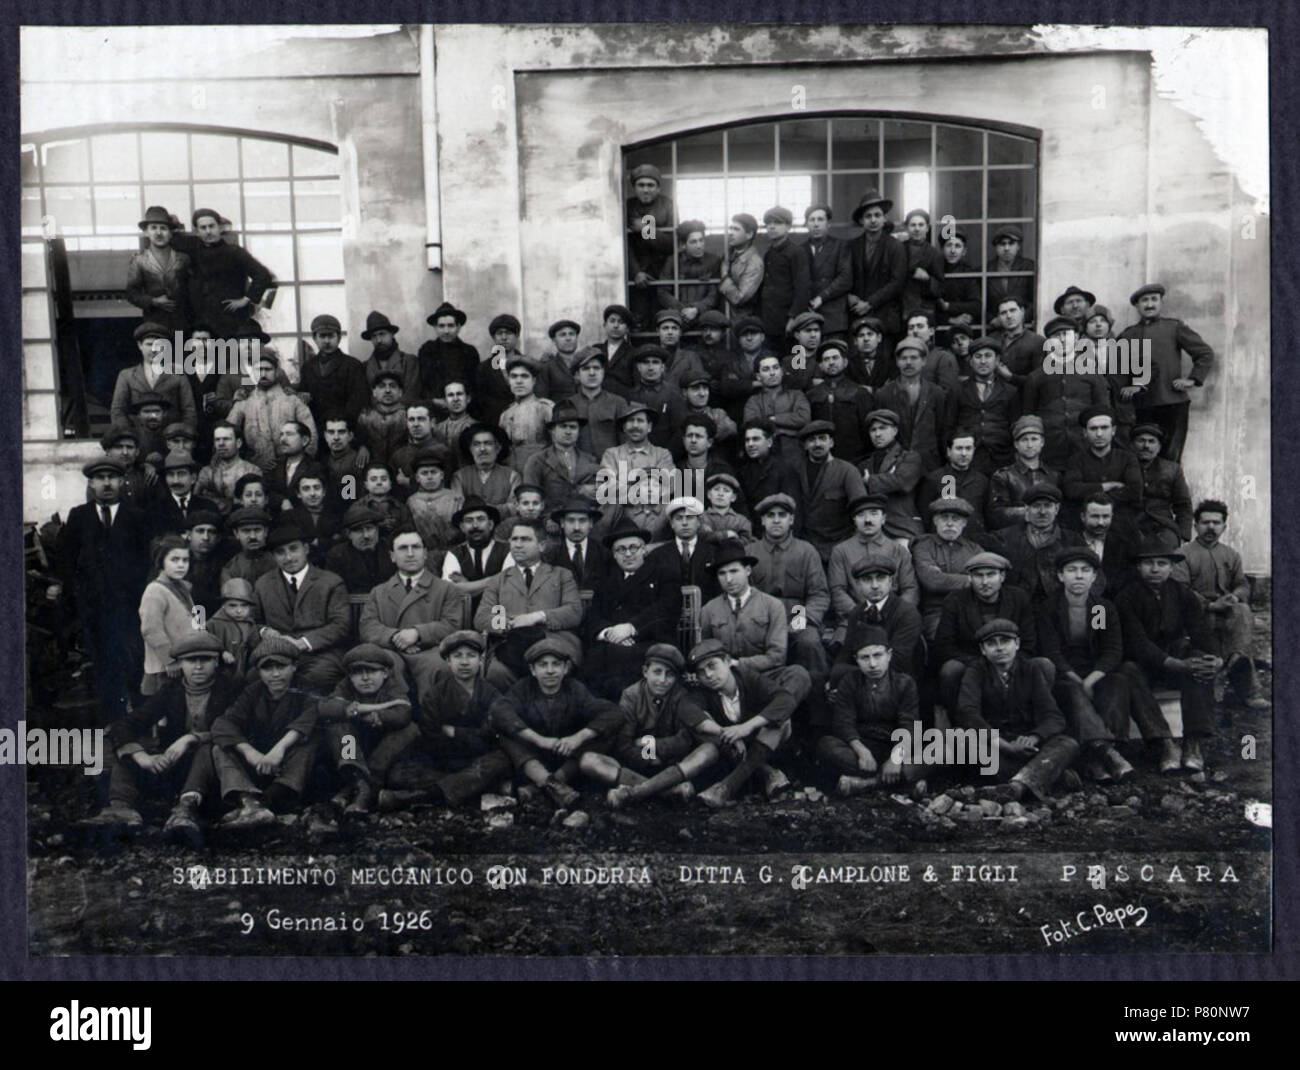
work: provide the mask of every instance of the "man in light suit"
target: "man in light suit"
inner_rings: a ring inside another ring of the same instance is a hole
[[[297,681],[307,689],[323,695],[343,677],[342,655],[351,621],[347,589],[341,576],[308,564],[308,541],[298,528],[286,525],[275,529],[267,540],[267,547],[275,558],[277,568],[257,579],[254,591],[263,625],[259,634],[264,639],[278,636],[290,640],[302,653],[298,660]]]
[[[412,527],[403,527],[394,532],[390,553],[397,570],[392,577],[372,589],[361,611],[359,630],[362,641],[375,644],[400,656],[414,679],[419,697],[423,700],[432,686],[434,673],[447,665],[436,648],[446,636],[468,626],[470,615],[470,598],[450,583],[436,577],[426,568],[427,550],[419,533]]]
[[[511,525],[510,554],[513,564],[494,576],[484,590],[474,620],[474,627],[489,634],[495,655],[486,675],[491,682],[505,690],[526,673],[524,653],[534,642],[557,633],[570,644],[576,661],[581,650],[576,633],[582,621],[583,609],[577,584],[569,568],[556,568],[541,561],[541,553],[544,531],[540,523],[516,519]]]

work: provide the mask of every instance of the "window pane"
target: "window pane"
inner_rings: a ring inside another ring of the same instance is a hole
[[[893,220],[901,227],[904,211],[911,206],[904,203],[903,174],[897,172],[884,174],[884,184],[881,192],[883,196],[893,202],[893,206],[886,214],[887,220]]]
[[[21,309],[22,338],[27,340],[50,338],[49,297],[45,291],[23,294]]]
[[[664,142],[629,152],[623,166],[628,176],[643,164],[652,164],[666,175],[672,168],[672,142]],[[681,141],[677,145],[677,151],[681,152]],[[722,144],[722,135],[719,135],[718,144]],[[719,160],[722,159],[722,151],[719,150]]]
[[[819,120],[779,123],[780,153],[780,167],[782,171],[825,171],[827,166],[827,120]]]
[[[89,187],[79,186],[68,187],[46,187],[46,213],[54,218],[52,225],[56,236],[85,235],[91,233],[91,204]]]
[[[899,121],[885,121],[884,126],[884,167],[891,168],[914,166],[929,166],[931,162],[931,124]]]
[[[775,124],[759,124],[759,125],[735,128],[727,132],[728,142],[728,168],[730,172],[745,171],[771,171],[775,165]]]
[[[710,228],[720,229],[725,227],[728,220],[725,201],[725,181],[720,178],[683,178],[678,181],[677,195],[675,201],[678,218],[683,219],[697,219],[702,221]]]
[[[106,234],[128,232],[138,232],[138,223],[142,213],[140,198],[140,186],[96,186],[94,190],[96,234]]]
[[[339,179],[326,180],[300,181],[294,183],[296,223],[298,229],[337,229],[341,224],[342,216]]]
[[[936,130],[936,150],[938,166],[983,165],[983,132],[960,127],[939,125]]]
[[[879,121],[872,119],[834,119],[832,123],[832,164],[836,170],[861,169],[873,169],[879,166]]]
[[[33,144],[26,144],[21,147],[20,179],[23,185],[30,185],[36,183],[39,177],[37,147]]]
[[[244,184],[245,230],[290,229],[292,224],[288,182],[258,182]]]
[[[778,180],[778,203],[790,209],[795,217],[794,226],[802,229],[806,209],[810,204],[826,202],[827,193],[827,182],[825,174],[812,175],[781,175]]]
[[[936,218],[949,213],[957,219],[979,218],[982,214],[982,194],[983,171],[979,170],[936,172],[935,179],[934,213]]]
[[[737,177],[727,180],[727,217],[744,212],[752,215],[761,222],[763,214],[775,204],[776,185],[774,176]]]
[[[342,242],[340,234],[301,234],[297,237],[298,259],[298,272],[301,279],[319,279],[338,280],[344,277]]]
[[[293,172],[295,176],[337,176],[339,172],[338,154],[294,145],[292,149]]]
[[[139,181],[140,175],[137,141],[135,133],[94,137],[91,143],[94,182]]]
[[[291,284],[281,284],[278,288],[274,304],[270,310],[261,312],[258,317],[264,329],[269,333],[297,333],[298,327],[295,287]]]
[[[41,223],[42,213],[40,194],[40,189],[35,187],[21,189],[21,228],[24,236],[36,236],[42,233]]]
[[[194,134],[191,139],[191,155],[193,171],[193,177],[197,180],[231,179],[239,177],[238,141],[233,137]]]
[[[187,136],[183,133],[147,132],[141,134],[141,148],[144,164],[144,177],[151,181],[189,180],[189,166]]]
[[[218,212],[232,222],[236,231],[243,230],[243,222],[240,204],[240,187],[238,183],[196,183],[194,188],[196,203],[194,210],[204,208]]]
[[[190,186],[181,184],[170,184],[168,185],[145,185],[144,190],[145,206],[161,205],[178,218],[186,228],[190,229],[192,212],[195,206],[191,202]]]
[[[44,287],[47,283],[46,256],[46,248],[44,244],[39,242],[24,242],[21,247],[21,285],[25,288]]]
[[[989,217],[994,218],[1018,218],[1032,216],[1035,190],[1034,172],[1028,169],[999,171],[994,169],[988,172],[989,194]]]
[[[256,178],[269,177],[274,178],[289,177],[289,146],[285,143],[265,140],[244,138],[240,140],[243,163],[243,174],[245,178]]]
[[[832,193],[833,225],[854,226],[851,217],[861,199],[870,188],[878,188],[879,175],[870,173],[864,174],[841,174],[837,173],[832,176]]]
[[[346,341],[349,324],[346,303],[345,288],[341,283],[332,285],[307,285],[299,288],[301,322],[303,331],[317,315],[329,313],[340,320],[344,333],[343,347],[347,349]],[[408,344],[405,348],[411,348]]]
[[[1036,143],[1028,140],[989,133],[989,164],[1036,164]]]
[[[268,267],[276,278],[282,282],[292,281],[295,277],[293,259],[293,238],[288,235],[257,235],[249,234],[244,243],[246,249],[255,257]]]
[[[721,172],[723,168],[723,131],[715,131],[680,139],[677,143],[677,170],[679,175],[707,172]],[[668,163],[661,165],[654,161],[639,161],[643,162],[653,162],[667,170]]]
[[[43,178],[46,183],[69,182],[89,182],[89,165],[87,151],[87,143],[83,138],[69,142],[47,142],[42,147],[42,158]]]

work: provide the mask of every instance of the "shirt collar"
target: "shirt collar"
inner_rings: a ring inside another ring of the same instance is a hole
[[[309,570],[310,566],[309,564],[303,567],[298,573],[288,573],[281,570],[282,574],[286,581],[292,579],[296,580],[299,586],[301,586]]]

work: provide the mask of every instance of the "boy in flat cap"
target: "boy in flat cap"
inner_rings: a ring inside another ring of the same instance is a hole
[[[190,566],[187,578],[191,585],[191,593],[196,606],[202,606],[205,613],[210,614],[215,613],[220,604],[220,572],[222,565],[222,520],[216,512],[201,510],[189,514],[182,532],[190,553]]]
[[[868,417],[868,429],[873,449],[862,465],[863,477],[869,495],[884,495],[886,501],[884,531],[888,537],[899,540],[904,544],[924,531],[917,513],[915,493],[923,472],[922,459],[916,451],[905,448],[898,440],[901,421],[897,413],[887,408],[874,410]]]
[[[741,494],[740,483],[736,476],[727,471],[715,471],[706,477],[705,486],[706,509],[701,521],[701,535],[707,541],[715,543],[726,540],[738,539],[747,543],[753,536],[753,529],[749,518],[736,510],[735,506]]]
[[[1162,284],[1152,282],[1137,289],[1130,297],[1130,304],[1137,309],[1140,319],[1120,333],[1119,340],[1130,343],[1132,351],[1148,343],[1151,351],[1146,383],[1138,383],[1136,372],[1121,390],[1121,397],[1136,402],[1138,422],[1156,424],[1166,435],[1161,456],[1174,461],[1180,460],[1187,433],[1190,407],[1189,389],[1202,387],[1214,364],[1214,350],[1196,332],[1181,320],[1161,315],[1166,291]],[[1184,373],[1184,354],[1191,360],[1190,372]]]
[[[685,412],[685,402],[677,386],[666,379],[666,371],[672,356],[660,345],[645,345],[637,348],[633,354],[637,383],[626,392],[630,408],[642,406],[655,415],[649,438],[653,445],[666,449],[673,440],[675,430]],[[670,316],[676,313],[663,313]]]
[[[850,336],[854,346],[850,359],[848,375],[856,381],[875,391],[885,384],[894,372],[890,345],[885,343],[884,325],[877,316],[857,316],[852,322]]]
[[[578,762],[584,750],[618,730],[623,718],[616,704],[594,696],[572,674],[575,644],[558,636],[547,636],[532,644],[523,655],[530,674],[517,682],[491,705],[490,718],[501,738],[500,745],[511,760],[516,771],[545,792],[560,810],[572,806],[580,796],[569,784],[578,771]]]
[[[872,389],[848,377],[850,345],[844,341],[831,340],[821,344],[814,354],[820,379],[807,390],[811,419],[816,422],[828,422],[832,425],[833,455],[855,465],[871,451],[866,419],[874,407]]]
[[[402,762],[394,767],[389,778],[394,788],[379,791],[379,809],[386,811],[420,802],[457,807],[512,777],[512,763],[498,745],[488,712],[501,693],[482,676],[485,641],[480,633],[462,629],[445,637],[437,650],[446,665],[435,676],[432,688],[421,700],[412,723],[400,731],[393,744],[404,746]]]
[[[692,375],[706,373],[704,361],[701,355],[692,348],[682,344],[684,325],[681,313],[671,309],[664,309],[655,314],[654,320],[658,338],[658,345],[666,354],[663,382],[680,391],[683,379]],[[638,378],[644,379],[638,367]],[[629,401],[633,396],[629,393]]]
[[[1053,786],[1080,754],[1079,743],[1066,733],[1066,720],[1052,696],[1050,671],[1043,659],[1026,659],[1020,655],[1019,627],[1013,621],[997,618],[983,625],[974,635],[982,655],[965,671],[953,717],[955,726],[998,732],[998,779],[1012,771],[1009,781],[983,789],[983,793],[996,800],[1016,801],[1028,793],[1045,802]]]
[[[965,567],[969,559],[982,552],[982,547],[966,534],[974,509],[971,503],[963,497],[935,497],[927,507],[933,531],[920,537],[912,544],[911,552],[920,594],[919,607],[927,640],[934,641],[943,602],[951,592],[968,589],[970,580]]]
[[[847,508],[850,503],[865,495],[866,489],[859,471],[852,463],[835,454],[837,439],[834,425],[825,420],[812,420],[799,430],[799,440],[803,450],[802,463],[795,468],[799,483],[798,501],[803,502],[804,514],[801,518],[800,533],[812,544],[823,561],[828,560],[834,546],[852,536],[854,522]]]
[[[300,799],[319,744],[317,698],[294,685],[294,675],[301,651],[290,639],[272,635],[258,644],[252,659],[259,675],[212,724],[212,755],[223,801],[237,805],[222,821],[223,828],[249,828],[272,823],[275,814],[293,809]]]
[[[793,215],[787,208],[776,206],[765,211],[763,221],[769,242],[763,258],[764,270],[759,295],[759,304],[766,334],[770,339],[781,340],[788,334],[794,317],[807,310],[811,298],[810,266],[805,251],[790,240],[789,233],[793,223]]]
[[[217,781],[210,747],[213,723],[233,702],[241,689],[233,679],[218,672],[221,642],[204,631],[192,631],[173,645],[170,652],[181,672],[110,728],[108,740],[114,756],[110,772],[109,806],[89,823],[138,827],[143,823],[139,811],[142,798],[175,803],[163,831],[168,839],[199,846],[201,835],[198,820],[201,804],[216,800]]]
[[[1024,310],[1034,309],[1034,280],[1035,262],[1031,259],[1021,256],[1023,235],[1019,227],[1014,225],[1004,225],[994,231],[991,239],[994,256],[988,266],[990,277],[988,283],[988,311],[990,320],[999,312],[1002,300],[1015,296]]]
[[[363,643],[349,650],[342,659],[345,674],[328,697],[319,700],[317,721],[328,756],[344,783],[330,804],[350,817],[369,813],[376,790],[385,784],[389,768],[407,744],[400,731],[411,723],[411,703],[406,683],[394,669],[392,655],[372,643]]]
[[[663,793],[677,799],[689,799],[695,794],[691,782],[718,759],[718,748],[707,736],[719,737],[720,729],[697,704],[682,681],[686,663],[681,651],[668,643],[657,643],[646,648],[640,680],[622,690],[619,702],[622,720],[612,737],[607,739],[606,753],[592,749],[583,753],[578,766],[583,773],[612,786],[605,796],[610,807],[619,808]]]
[[[1050,485],[1060,488],[1061,473],[1041,463],[1041,455],[1045,441],[1043,422],[1040,417],[1031,414],[1019,417],[1011,427],[1015,459],[1010,465],[997,469],[990,478],[988,507],[986,511],[989,532],[1016,526],[1023,520],[1026,513],[1024,495],[1031,487]]]
[[[341,350],[342,326],[334,315],[322,314],[313,318],[309,327],[315,351],[306,356],[302,363],[299,389],[301,394],[305,394],[318,426],[323,427],[326,414],[340,414],[350,421],[356,421],[370,392],[368,379],[362,362]]]
[[[807,672],[799,666],[789,666],[769,674],[737,663],[720,639],[705,639],[691,649],[688,663],[697,684],[695,700],[721,730],[716,740],[723,763],[733,767],[722,780],[697,796],[704,804],[717,808],[729,806],[755,773],[762,776],[766,798],[771,799],[790,786],[788,777],[769,762],[791,735],[791,718],[796,707],[808,697],[811,687]]]
[[[820,737],[815,748],[818,758],[836,778],[835,791],[842,796],[857,794],[879,784],[886,787],[919,779],[921,768],[894,759],[892,737],[895,729],[913,730],[914,722],[919,721],[917,685],[911,676],[894,668],[890,637],[877,625],[854,633],[852,656],[855,668],[843,676],[831,701],[830,733]]]
[[[754,245],[759,223],[749,213],[740,213],[732,216],[727,228],[727,259],[726,270],[720,286],[720,293],[727,300],[733,322],[742,317],[754,315],[758,312],[758,300],[765,269],[763,259]]]

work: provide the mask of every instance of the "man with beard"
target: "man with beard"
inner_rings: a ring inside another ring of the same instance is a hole
[[[894,239],[886,230],[886,216],[893,206],[892,200],[881,196],[872,188],[862,198],[852,217],[854,223],[863,227],[863,233],[852,241],[850,248],[853,272],[853,284],[848,300],[851,313],[856,317],[875,317],[881,322],[886,337],[896,338],[902,333],[901,302],[908,275],[908,255],[903,245]]]
[[[240,246],[223,241],[220,215],[213,210],[201,208],[192,213],[192,224],[199,240],[190,253],[193,262],[189,298],[195,320],[210,324],[218,337],[231,338],[253,316],[266,293],[274,284],[271,271]]]
[[[805,209],[805,223],[809,234],[808,241],[803,245],[809,259],[811,297],[808,308],[821,314],[825,320],[823,330],[828,337],[844,337],[849,325],[847,297],[852,285],[852,263],[848,243],[830,236],[828,232],[833,212],[828,204],[814,204]]]
[[[315,317],[309,325],[316,352],[303,360],[299,390],[304,394],[319,428],[326,414],[341,414],[354,424],[365,405],[369,390],[369,381],[362,363],[340,349],[342,329],[338,318],[324,313]]]
[[[404,404],[410,404],[420,396],[420,376],[419,363],[415,355],[401,351],[398,347],[396,336],[400,328],[390,322],[382,312],[372,311],[367,315],[366,328],[361,334],[362,339],[372,343],[372,353],[363,366],[367,381],[373,387],[377,375],[381,372],[391,372],[399,375],[402,388],[401,399]]]
[[[417,353],[420,387],[419,396],[429,398],[442,398],[449,382],[473,383],[480,361],[477,349],[459,337],[460,331],[467,322],[467,314],[449,302],[444,302],[425,320],[435,331],[434,338],[423,343]]]
[[[1180,464],[1159,456],[1165,433],[1156,424],[1141,424],[1133,428],[1130,444],[1139,461],[1142,486],[1138,528],[1143,536],[1157,536],[1170,540],[1170,546],[1190,540],[1192,528],[1192,503],[1189,489]]]

